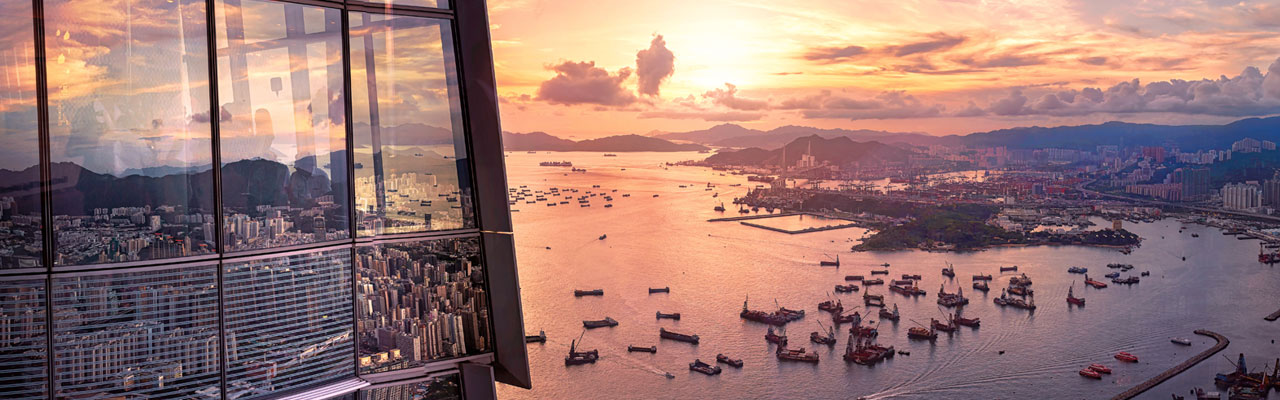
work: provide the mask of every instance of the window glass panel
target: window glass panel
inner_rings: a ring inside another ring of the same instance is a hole
[[[38,126],[34,54],[34,32],[31,0],[0,0],[0,15],[11,16],[0,23],[0,143],[5,143],[0,148],[0,269],[41,267],[42,247]]]
[[[205,3],[199,0],[105,0],[89,3],[67,0],[44,1],[53,192],[54,229],[57,236],[56,266],[108,263],[198,255],[214,251],[212,175]]]
[[[302,255],[288,256],[230,264],[224,267],[224,308],[227,369],[227,399],[259,398],[272,393],[337,378],[354,376],[352,333],[353,320],[351,298],[351,252],[349,248]]]
[[[219,38],[218,60],[219,76],[221,171],[224,214],[224,237],[227,251],[267,248],[349,238],[348,191],[342,47],[341,11],[289,3],[248,0],[218,0],[215,10]]]
[[[445,9],[450,7],[449,0],[363,0],[372,3],[389,4],[399,6],[413,6]]]
[[[218,324],[216,267],[188,267],[184,268],[71,277],[56,277],[54,281],[55,391],[66,398],[168,398],[201,399],[216,398],[219,393]]]
[[[475,354],[490,351],[490,312],[483,268],[479,260],[479,240],[473,237],[363,246],[357,249],[360,366],[362,373],[373,373],[415,367],[430,361]]]
[[[360,236],[474,227],[465,137],[463,133],[452,39],[447,21],[405,16],[391,16],[354,12],[349,16],[350,32],[353,130],[355,142],[356,200]]]
[[[450,374],[429,379],[424,381],[406,384],[366,390],[361,392],[360,400],[462,400],[460,380],[458,374]]]
[[[45,292],[45,281],[41,279],[32,280],[0,281],[0,398],[13,400],[46,399],[47,382],[47,359]]]

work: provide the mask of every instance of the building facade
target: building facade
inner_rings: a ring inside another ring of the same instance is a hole
[[[349,1],[201,0],[83,3],[66,0],[0,1],[6,19],[0,32],[0,297],[0,398],[368,399],[493,398],[495,382],[529,386],[485,1],[413,0],[378,2]],[[121,12],[91,13],[85,6]]]
[[[1223,207],[1230,210],[1253,211],[1262,206],[1263,198],[1263,192],[1258,184],[1250,183],[1229,183],[1223,187],[1222,191]]]

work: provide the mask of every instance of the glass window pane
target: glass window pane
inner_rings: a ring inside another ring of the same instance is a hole
[[[416,6],[421,7],[446,9],[450,7],[449,0],[363,0],[372,3],[389,4],[399,6]]]
[[[363,374],[415,367],[430,361],[476,354],[490,351],[490,312],[483,268],[479,260],[479,240],[473,237],[364,246],[357,249],[360,366]]]
[[[57,252],[55,266],[121,262],[197,255],[214,252],[213,212],[207,47],[204,0],[144,0],[110,4],[60,0],[44,1],[53,192]],[[100,9],[111,12],[86,12],[86,7]]]
[[[451,374],[432,378],[424,381],[380,388],[366,390],[361,392],[360,400],[462,400],[459,374]]]
[[[349,238],[348,191],[342,46],[341,10],[285,3],[253,0],[227,0],[214,3],[218,37],[219,98],[222,112],[219,128],[222,166],[223,230],[227,251],[268,248]]]
[[[356,200],[360,236],[474,227],[466,144],[462,126],[452,39],[447,21],[405,16],[390,16],[353,12],[349,18],[350,30],[353,130],[355,142]]]
[[[0,23],[0,143],[5,143],[0,148],[0,269],[42,267],[42,245],[39,157],[34,53],[34,32],[31,0],[0,0],[0,15],[10,16]]]
[[[46,336],[45,282],[42,278],[32,280],[0,280],[0,372],[0,398],[14,400],[47,399],[47,347]]]
[[[340,249],[311,254],[281,257],[229,264],[224,267],[224,308],[227,369],[227,399],[258,398],[269,394],[335,378],[354,376],[352,333],[353,321],[351,302],[351,249]]]
[[[55,391],[66,398],[156,398],[209,399],[219,396],[218,323],[216,271],[214,266],[188,268],[54,278]]]

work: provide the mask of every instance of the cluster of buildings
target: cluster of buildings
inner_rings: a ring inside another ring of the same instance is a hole
[[[400,233],[463,228],[471,210],[468,204],[464,204],[470,196],[453,180],[440,181],[435,174],[414,172],[387,174],[384,179],[370,174],[356,177],[356,207],[362,236],[387,233]]]

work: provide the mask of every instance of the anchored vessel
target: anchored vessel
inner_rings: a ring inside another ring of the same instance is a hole
[[[696,359],[695,362],[689,364],[690,370],[708,375],[716,375],[721,373],[722,369],[718,366],[713,366],[703,362],[699,359]]]
[[[659,293],[669,293],[670,291],[669,287],[664,287],[660,288],[649,288],[648,291],[650,294]]]
[[[547,339],[546,335],[544,330],[540,330],[539,335],[526,335],[525,337],[526,343],[545,343]]]
[[[699,343],[699,335],[688,335],[666,330],[665,328],[660,328],[660,337],[662,338],[684,342],[689,343],[696,345]]]
[[[575,290],[574,293],[575,297],[592,296],[603,296],[604,293],[602,289],[596,289],[592,290]]]
[[[638,352],[657,353],[657,347],[655,346],[643,347],[641,346],[629,345],[627,350],[630,352]]]
[[[584,320],[583,324],[585,328],[590,329],[605,327],[610,327],[617,326],[618,322],[611,318],[606,316],[604,320]]]
[[[716,359],[718,363],[723,363],[738,368],[742,368],[744,364],[741,359],[733,359],[723,354],[717,354]]]
[[[682,314],[678,313],[673,313],[667,314],[660,312],[656,312],[656,319],[664,319],[680,320]]]

